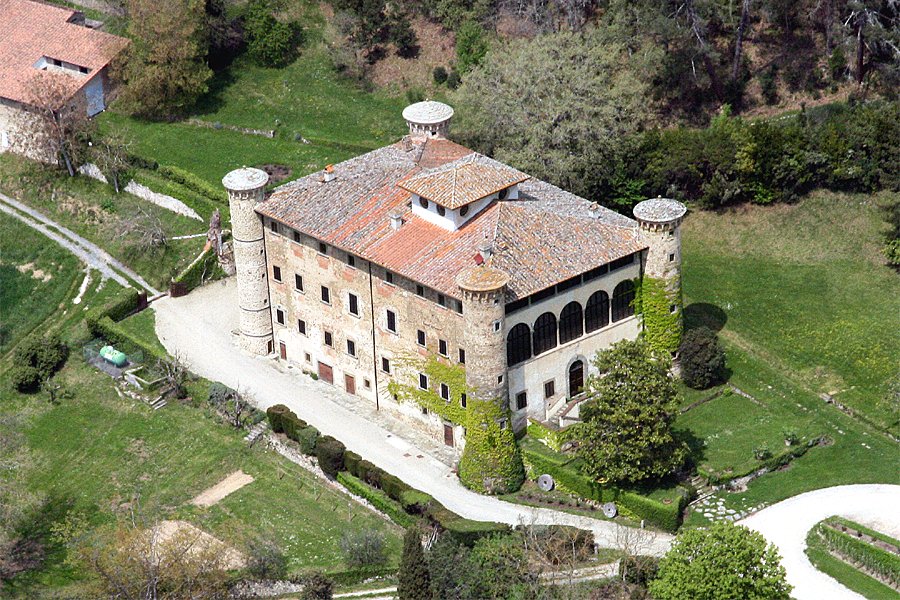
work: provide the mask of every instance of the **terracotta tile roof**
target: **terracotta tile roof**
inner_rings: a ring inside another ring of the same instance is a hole
[[[98,74],[120,52],[129,44],[127,39],[69,22],[77,11],[27,0],[0,0],[0,97],[30,104],[34,82],[46,78],[54,78],[64,83],[73,95]],[[53,58],[90,69],[88,75],[36,69],[34,65],[43,57]]]
[[[475,153],[471,153],[466,156],[448,164],[425,170],[402,181],[398,185],[404,189],[430,200],[446,208],[454,209],[473,202],[528,179],[524,173]]]
[[[321,171],[281,186],[256,208],[257,212],[457,299],[461,297],[455,278],[462,271],[474,265],[478,246],[488,240],[494,248],[489,265],[509,273],[508,299],[523,297],[600,265],[645,248],[635,221],[532,177],[519,184],[520,199],[493,202],[455,232],[413,216],[410,206],[410,193],[398,184],[428,169],[452,164],[462,158],[477,157],[478,163],[493,168],[508,167],[445,139],[414,140],[408,138],[334,166],[335,179],[324,184]],[[403,225],[393,230],[388,215],[396,210],[403,214]]]

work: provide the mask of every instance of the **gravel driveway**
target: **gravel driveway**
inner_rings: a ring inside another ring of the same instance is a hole
[[[805,554],[807,532],[820,521],[835,514],[871,527],[894,537],[900,537],[900,485],[871,484],[839,486],[817,490],[799,495],[770,506],[744,519],[740,523],[761,533],[779,548],[789,583],[794,586],[793,595],[797,600],[856,600],[864,597],[845,587],[832,578],[818,571],[809,561]]]
[[[340,440],[351,450],[415,487],[432,495],[450,509],[468,518],[509,523],[563,524],[591,530],[598,544],[604,547],[618,547],[624,537],[639,537],[643,553],[663,554],[671,544],[671,536],[664,534],[633,534],[635,530],[610,522],[551,510],[525,507],[478,494],[465,489],[448,466],[432,456],[422,444],[418,447],[392,434],[378,423],[384,423],[384,414],[379,414],[377,423],[371,416],[345,408],[338,397],[343,391],[299,374],[285,372],[271,359],[248,356],[232,344],[232,332],[238,324],[235,278],[231,278],[202,287],[181,298],[162,298],[151,305],[155,311],[157,333],[162,343],[171,354],[180,356],[194,372],[242,391],[262,410],[279,403],[289,406],[297,415],[323,432]]]

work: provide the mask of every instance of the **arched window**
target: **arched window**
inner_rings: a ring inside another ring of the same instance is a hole
[[[578,338],[584,334],[584,324],[582,308],[579,303],[573,301],[566,305],[561,312],[559,322],[559,342],[563,344]]]
[[[604,291],[598,291],[593,294],[589,298],[585,308],[585,328],[587,333],[595,331],[609,324],[609,317],[610,307],[608,294]]]
[[[621,282],[615,287],[612,300],[612,321],[616,322],[634,314],[634,308],[633,304],[635,297],[635,289],[632,280],[626,280]]]
[[[521,323],[514,326],[510,331],[507,337],[507,362],[508,366],[512,366],[528,359],[532,357],[531,333],[529,325]]]
[[[556,317],[553,313],[547,312],[538,317],[534,324],[533,333],[533,351],[536,356],[557,346],[557,322]]]

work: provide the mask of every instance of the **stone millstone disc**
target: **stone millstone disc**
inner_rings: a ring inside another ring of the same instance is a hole
[[[537,484],[540,489],[544,491],[550,491],[554,489],[555,483],[551,475],[547,474],[543,474],[537,478]]]
[[[601,508],[604,515],[608,518],[614,518],[617,514],[617,508],[615,504],[611,502],[603,504]]]

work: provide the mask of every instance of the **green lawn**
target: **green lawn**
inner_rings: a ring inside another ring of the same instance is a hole
[[[754,480],[745,493],[721,493],[730,507],[740,510],[774,502],[808,490],[848,483],[899,483],[896,469],[900,448],[876,427],[848,416],[819,398],[819,392],[836,392],[836,398],[881,427],[896,429],[897,407],[888,403],[887,381],[896,374],[900,343],[896,331],[896,315],[900,313],[900,288],[894,272],[881,265],[877,252],[880,219],[872,197],[817,193],[795,205],[769,208],[749,207],[723,214],[694,212],[684,226],[684,283],[689,326],[702,322],[716,326],[727,351],[731,383],[754,399],[726,393],[679,416],[677,426],[692,432],[702,445],[698,463],[702,471],[722,475],[747,472],[755,467],[754,449],[764,445],[774,453],[784,450],[783,431],[792,430],[805,441],[825,434],[831,444],[814,447],[787,467]],[[706,521],[694,512],[688,522],[695,525]]]
[[[298,177],[399,139],[406,129],[400,114],[407,100],[380,92],[370,93],[341,78],[330,63],[327,46],[313,42],[293,64],[281,69],[260,68],[245,57],[239,57],[233,66],[213,79],[210,92],[189,117],[211,123],[277,131],[274,139],[227,130],[201,127],[183,122],[175,123],[142,121],[109,110],[98,119],[103,128],[117,127],[126,130],[134,140],[133,152],[158,162],[182,167],[218,186],[226,172],[242,166],[258,166],[269,163],[286,165],[293,170],[292,177]]]
[[[812,564],[819,570],[835,579],[848,588],[862,595],[869,600],[896,600],[900,598],[900,594],[891,588],[832,555],[828,550],[824,542],[816,532],[818,526],[811,530],[807,536],[807,546],[806,553]]]
[[[147,202],[127,193],[115,194],[112,187],[85,177],[70,178],[61,171],[46,167],[9,154],[0,155],[0,190],[20,200],[101,247],[137,272],[158,289],[166,289],[171,278],[189,264],[203,249],[205,238],[170,240],[165,248],[147,251],[137,243],[138,232],[123,234],[122,223],[133,219],[142,211],[152,220],[158,219],[167,237],[203,233],[207,230],[207,223],[185,217]],[[49,246],[52,241],[46,240],[41,243]]]

